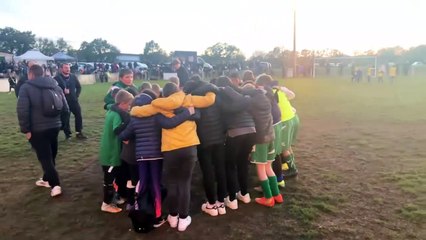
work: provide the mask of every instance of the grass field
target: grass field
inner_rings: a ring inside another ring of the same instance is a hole
[[[201,184],[201,174],[197,165],[193,180],[191,212],[193,217],[193,223],[186,232],[180,233],[165,226],[147,235],[137,235],[129,230],[130,223],[125,213],[111,215],[100,212],[102,185],[102,175],[97,159],[98,145],[104,119],[103,98],[110,84],[98,84],[84,87],[81,99],[84,120],[85,132],[90,138],[86,141],[64,141],[64,135],[60,133],[60,149],[56,165],[62,181],[64,195],[57,199],[51,199],[48,189],[34,187],[34,181],[42,175],[39,165],[23,135],[19,133],[15,108],[17,99],[12,95],[0,94],[0,110],[2,126],[0,130],[0,189],[1,193],[0,216],[0,239],[106,239],[318,239],[426,239],[426,99],[426,78],[400,78],[393,84],[364,83],[352,84],[347,79],[294,79],[285,81],[286,86],[295,91],[297,96],[293,103],[297,109],[302,125],[295,151],[300,173],[298,179],[287,180],[287,187],[283,190],[285,204],[269,209],[252,204],[243,205],[235,212],[229,210],[227,215],[214,218],[202,214],[199,208],[204,196]],[[256,177],[252,168],[251,181],[253,187],[256,183]],[[258,195],[252,190],[252,196]]]

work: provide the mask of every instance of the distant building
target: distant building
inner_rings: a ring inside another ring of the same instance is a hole
[[[6,62],[11,62],[13,60],[13,56],[15,55],[3,52],[0,52],[0,61],[4,59]]]
[[[140,62],[141,60],[140,55],[138,54],[121,54],[117,56],[116,59],[117,62]]]

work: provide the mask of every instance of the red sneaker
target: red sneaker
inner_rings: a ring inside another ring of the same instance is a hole
[[[257,198],[255,199],[256,203],[257,203],[264,206],[269,207],[273,207],[275,205],[275,201],[274,198],[270,198],[268,199],[264,197],[260,197],[262,198]]]
[[[275,203],[283,203],[284,201],[283,196],[281,194],[277,194],[279,195],[273,197],[275,201]]]

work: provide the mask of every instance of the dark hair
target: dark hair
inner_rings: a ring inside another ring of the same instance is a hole
[[[210,80],[210,83],[216,85],[217,85],[217,80],[218,79],[214,78]]]
[[[163,88],[163,96],[166,97],[167,97],[179,91],[178,86],[176,84],[172,83],[167,83]]]
[[[177,64],[181,64],[181,61],[177,58],[173,60],[171,64],[173,66]]]
[[[44,71],[42,67],[39,65],[35,64],[33,65],[29,68],[29,72],[33,74],[35,78],[36,77],[42,77],[44,73]]]
[[[229,80],[231,79],[225,76],[222,76],[218,78],[216,82],[216,84],[218,87],[222,87],[231,86],[232,84],[231,80]]]
[[[245,82],[246,81],[255,81],[255,78],[253,72],[251,70],[247,70],[245,71],[244,71],[242,80]]]
[[[239,78],[240,77],[238,72],[234,71],[230,73],[229,77],[232,78]]]
[[[150,89],[146,89],[141,92],[142,93],[149,95],[152,99],[153,100],[155,100],[157,97],[156,93]]]
[[[126,75],[133,74],[133,71],[129,69],[121,69],[119,73],[119,78],[121,78],[125,76]]]
[[[200,75],[196,74],[194,74],[194,76],[193,74],[189,80],[193,81],[198,82],[202,81]]]
[[[70,66],[71,65],[67,63],[63,63],[59,66],[62,68],[66,65]]]

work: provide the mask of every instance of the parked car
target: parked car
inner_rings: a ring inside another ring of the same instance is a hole
[[[79,62],[77,63],[78,65],[78,70],[80,73],[81,74],[90,74],[94,72],[95,70],[94,65],[90,63],[83,62]]]

